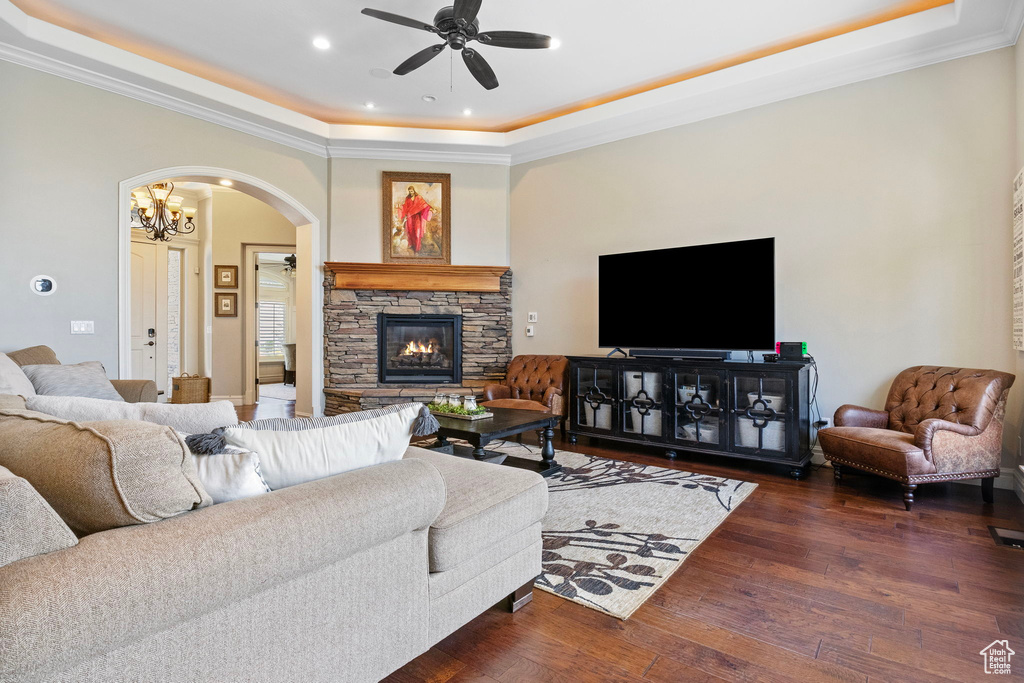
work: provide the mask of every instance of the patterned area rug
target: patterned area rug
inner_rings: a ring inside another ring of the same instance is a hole
[[[534,585],[557,595],[625,620],[665,582],[687,557],[755,489],[757,484],[558,450],[555,459],[564,469],[547,479],[550,496],[549,510],[543,522],[543,572]],[[540,461],[539,447],[511,442],[495,442],[488,449]]]

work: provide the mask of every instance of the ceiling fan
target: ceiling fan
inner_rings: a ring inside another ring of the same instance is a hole
[[[462,51],[462,57],[470,72],[483,87],[491,91],[499,85],[492,68],[474,48],[467,47],[467,43],[475,40],[482,44],[497,47],[521,49],[542,49],[551,47],[551,37],[541,34],[517,31],[498,31],[480,32],[477,16],[482,0],[455,0],[454,6],[447,6],[437,12],[431,24],[380,10],[366,8],[361,11],[365,15],[401,25],[433,33],[443,39],[443,43],[431,46],[415,54],[393,70],[396,75],[405,75],[425,64],[443,51],[446,46]]]

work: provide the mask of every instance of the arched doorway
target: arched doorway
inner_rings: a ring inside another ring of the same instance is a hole
[[[118,337],[119,378],[131,378],[131,192],[133,188],[165,180],[217,184],[224,180],[230,181],[233,189],[260,200],[276,210],[295,226],[297,251],[300,269],[297,275],[296,354],[296,415],[323,415],[323,282],[320,220],[304,206],[284,191],[258,178],[228,169],[198,166],[157,169],[119,182],[119,232],[118,285],[119,310]],[[207,306],[202,324],[207,331],[212,327],[212,306]],[[202,269],[212,291],[212,263],[204,262]]]

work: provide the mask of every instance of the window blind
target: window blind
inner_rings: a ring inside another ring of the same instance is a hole
[[[259,356],[264,357],[283,357],[283,345],[285,341],[285,303],[278,301],[260,300],[259,305],[258,323],[259,329]]]

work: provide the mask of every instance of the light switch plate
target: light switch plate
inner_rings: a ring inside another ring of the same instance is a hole
[[[526,336],[529,337],[533,337],[535,333],[535,329],[533,325],[530,325],[526,326]]]
[[[537,312],[528,312],[528,317],[527,321],[531,323],[535,323],[538,322],[538,316]]]
[[[76,335],[95,334],[95,330],[94,321],[71,321],[71,334]]]

